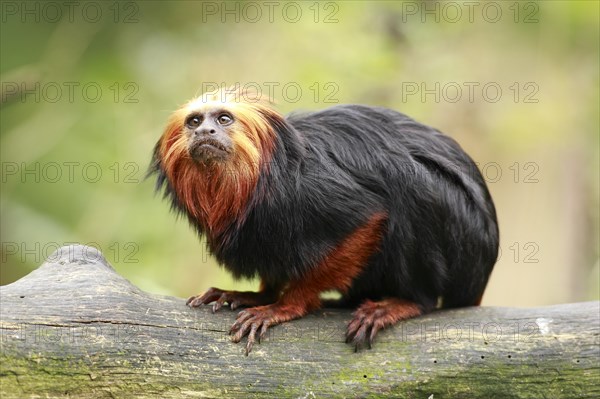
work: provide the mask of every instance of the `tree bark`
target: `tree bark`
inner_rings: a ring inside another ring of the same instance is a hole
[[[15,283],[0,288],[0,397],[5,398],[40,397],[154,397],[169,398],[190,397],[288,398],[356,397],[431,398],[600,398],[600,302],[577,303],[537,308],[514,308],[480,307],[437,312],[401,323],[380,333],[372,349],[358,352],[344,342],[345,323],[350,319],[350,311],[325,309],[298,320],[271,328],[267,338],[246,357],[243,353],[243,344],[232,344],[227,333],[237,313],[224,309],[213,315],[208,307],[189,309],[183,299],[145,293],[117,274],[95,248],[75,245],[61,248],[39,268]]]

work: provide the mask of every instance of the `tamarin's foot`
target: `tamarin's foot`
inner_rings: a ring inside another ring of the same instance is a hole
[[[190,297],[185,304],[191,307],[198,307],[204,304],[208,304],[214,302],[212,309],[213,313],[219,310],[226,302],[229,306],[233,311],[234,310],[241,306],[257,306],[270,304],[276,301],[276,296],[274,293],[265,291],[257,292],[252,292],[226,291],[212,287],[203,294]]]
[[[367,300],[361,304],[353,314],[353,318],[348,325],[346,337],[346,342],[355,346],[355,351],[357,351],[366,343],[370,349],[377,333],[382,329],[392,325],[403,319],[407,319],[421,315],[422,312],[418,305],[412,302],[396,298],[389,298],[376,302]]]
[[[306,310],[301,307],[292,305],[284,305],[276,303],[270,305],[254,307],[241,311],[238,315],[236,321],[230,329],[229,334],[233,334],[232,341],[236,343],[240,342],[243,337],[247,335],[248,337],[245,354],[248,355],[257,339],[259,343],[266,333],[269,327],[291,320],[302,317],[306,314]]]

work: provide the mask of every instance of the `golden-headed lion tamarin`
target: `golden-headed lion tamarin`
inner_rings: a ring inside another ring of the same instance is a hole
[[[157,190],[163,189],[175,210],[186,215],[193,226],[206,237],[209,249],[235,277],[260,278],[259,292],[224,291],[214,288],[187,301],[193,307],[214,302],[214,312],[227,303],[233,309],[244,306],[231,330],[235,343],[248,335],[246,354],[270,326],[304,316],[322,305],[320,294],[325,291],[340,291],[343,305],[357,307],[345,336],[357,348],[372,342],[378,330],[402,320],[433,311],[440,300],[443,308],[478,305],[497,257],[499,237],[495,209],[485,183],[475,164],[454,140],[391,109],[358,105],[338,105],[322,111],[281,116],[265,101],[251,101],[245,92],[223,90],[193,99],[174,113],[155,148],[150,171],[157,174]]]

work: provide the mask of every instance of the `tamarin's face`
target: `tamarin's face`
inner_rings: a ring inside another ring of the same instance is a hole
[[[191,158],[198,162],[203,163],[226,160],[231,154],[233,150],[233,146],[232,137],[236,129],[239,129],[238,123],[232,113],[226,107],[212,106],[206,106],[196,109],[191,108],[185,118],[182,134],[187,138],[187,150]]]
[[[190,101],[174,113],[166,130],[160,141],[160,155],[164,168],[168,175],[178,162],[201,167],[216,167],[239,172],[239,177],[252,175],[256,177],[260,163],[267,161],[276,136],[269,121],[283,118],[262,101],[250,102],[238,94],[221,91],[216,93],[208,93]]]
[[[183,207],[190,216],[202,225],[203,230],[213,232],[221,231],[244,211],[246,202],[254,191],[261,173],[268,170],[272,153],[278,140],[277,129],[285,124],[284,117],[271,108],[268,102],[242,92],[228,89],[204,94],[192,100],[173,113],[165,130],[155,147],[154,165],[166,178],[177,199],[177,206]]]

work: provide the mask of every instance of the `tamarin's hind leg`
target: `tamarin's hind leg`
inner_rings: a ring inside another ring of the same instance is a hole
[[[381,238],[380,231],[385,218],[384,214],[376,213],[362,226],[358,228],[329,253],[322,262],[301,277],[290,282],[276,303],[247,309],[239,313],[236,321],[231,328],[230,333],[234,342],[240,342],[244,336],[248,336],[246,348],[246,355],[250,352],[255,342],[264,337],[269,327],[304,316],[309,312],[321,307],[320,293],[329,290],[337,290],[343,292],[347,292],[353,280],[361,273],[369,258],[376,250]]]
[[[198,307],[204,304],[208,304],[214,301],[212,308],[213,313],[219,310],[226,302],[233,311],[240,306],[258,306],[270,304],[276,302],[279,296],[279,289],[262,282],[258,292],[225,291],[217,288],[212,287],[203,294],[190,297],[185,304],[191,307]]]
[[[420,307],[416,303],[397,298],[390,298],[375,302],[368,299],[362,303],[353,314],[353,318],[348,325],[346,337],[346,342],[354,345],[356,351],[367,342],[370,349],[374,339],[379,330],[392,325],[401,320],[412,318],[420,315],[423,313]]]

